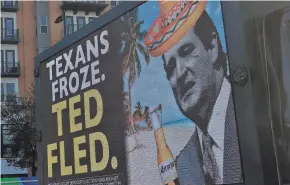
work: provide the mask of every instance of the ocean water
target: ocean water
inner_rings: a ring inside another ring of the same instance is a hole
[[[162,123],[162,126],[165,127],[169,126],[184,127],[189,128],[193,127],[194,123],[191,120],[187,119],[182,119],[178,120],[175,120],[170,122],[164,123]],[[144,128],[148,127],[147,126],[146,122],[144,121],[142,121],[138,123],[139,127]]]
[[[185,127],[193,127],[194,124],[191,120],[187,119],[180,119],[182,120],[177,120],[165,123],[162,123],[162,124],[164,127],[169,126]]]

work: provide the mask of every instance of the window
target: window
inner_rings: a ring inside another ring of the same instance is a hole
[[[11,144],[12,135],[10,133],[9,135],[9,130],[6,128],[3,129],[3,126],[7,126],[3,124],[1,125],[2,127],[2,136],[3,134],[2,142],[4,145],[8,145]]]
[[[112,0],[111,2],[111,6],[114,7],[120,4],[122,2],[119,0]]]
[[[4,50],[1,49],[1,62],[5,62],[4,61]],[[1,63],[1,64],[2,64],[3,63]]]
[[[7,7],[13,7],[13,3],[14,2],[5,0],[4,2],[4,6]]]
[[[11,146],[12,144],[11,140],[13,137],[14,136],[10,133],[9,129],[6,124],[1,124],[1,141],[2,139],[1,148],[1,158],[5,158],[10,157],[12,156],[9,154],[11,150]]]
[[[71,16],[66,16],[65,19],[66,24],[68,25],[72,25],[73,23],[73,17]]]
[[[13,8],[15,6],[16,2],[11,0],[3,0],[5,1],[1,2],[4,6],[5,7]]]
[[[48,23],[47,16],[40,16],[40,33],[45,34],[49,33],[48,32]]]
[[[4,102],[4,96],[5,98],[4,89],[4,85],[5,84],[1,83],[1,102]]]
[[[113,0],[111,2],[111,6],[113,7],[117,6],[117,2]]]
[[[5,52],[6,60],[6,64],[7,70],[11,71],[9,70],[12,69],[14,66],[15,68],[15,51],[13,50],[6,50]]]
[[[12,18],[4,18],[4,28],[3,32],[4,30],[4,35],[6,39],[13,39],[14,37],[14,19]]]
[[[66,16],[65,18],[66,32],[65,36],[66,34],[66,36],[73,33],[74,31],[73,17],[71,16]]]
[[[85,25],[85,17],[77,17],[77,28],[79,29]]]
[[[9,72],[15,67],[16,67],[15,56],[15,51],[13,50],[1,50],[1,71],[2,73]]]
[[[10,155],[11,151],[11,144],[4,144],[2,141],[1,152],[1,158],[10,158],[11,157],[11,153]],[[2,139],[5,139],[3,138],[7,136],[3,135],[2,135]]]
[[[16,93],[16,87],[15,83],[1,83],[1,102],[3,103],[8,96],[9,98],[9,95],[15,95]]]
[[[91,22],[97,19],[97,17],[89,17],[89,22]]]
[[[15,51],[13,50],[5,50],[6,61],[9,62],[15,62]]]
[[[9,98],[9,95],[15,95],[15,84],[13,83],[7,83],[6,86],[6,98]]]

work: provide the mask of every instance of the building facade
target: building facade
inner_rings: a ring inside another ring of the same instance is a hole
[[[18,1],[14,0],[10,1],[5,0],[1,2],[1,11],[2,13],[1,20],[1,104],[5,99],[5,95],[14,94],[25,95],[29,90],[34,81],[34,57],[44,51],[48,48],[54,45],[65,37],[80,29],[85,25],[90,23],[104,13],[111,9],[111,5],[117,6],[118,2],[104,1],[92,0],[94,1],[50,1],[46,0],[34,1]],[[29,170],[23,170],[8,166],[6,159],[5,151],[9,150],[9,130],[5,129],[5,123],[1,122],[1,176],[8,177],[29,176]]]

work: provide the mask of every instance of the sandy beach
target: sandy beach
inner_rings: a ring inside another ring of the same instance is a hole
[[[130,136],[126,138],[127,152],[127,156],[128,166],[129,184],[134,185],[157,185],[162,184],[161,182],[157,164],[157,152],[154,135],[153,131],[142,131],[134,136]],[[175,125],[164,126],[163,127],[167,143],[173,154],[175,158],[185,146],[192,135],[194,131],[194,124],[192,123],[185,126]],[[132,150],[136,145],[136,139],[140,147]]]

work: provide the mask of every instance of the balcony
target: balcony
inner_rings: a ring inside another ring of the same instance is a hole
[[[68,36],[73,33],[80,29],[84,26],[86,25],[69,24],[67,24],[66,27],[65,32],[65,36]]]
[[[10,62],[2,61],[1,64],[1,77],[19,77],[20,75],[20,63],[18,62],[19,63],[14,62]]]
[[[12,1],[4,0],[5,1],[1,1],[1,8],[2,12],[17,12],[18,10],[18,1],[14,1],[16,0]]]
[[[96,12],[96,14],[99,14],[109,5],[104,1],[93,0],[89,1],[72,0],[70,1],[62,1],[61,9],[65,11],[66,10],[73,10],[74,14],[78,13],[76,12],[79,11],[85,11],[87,15],[89,11],[90,12]]]
[[[18,29],[14,30],[12,29],[2,28],[1,41],[2,44],[17,44],[19,41],[19,31]]]

